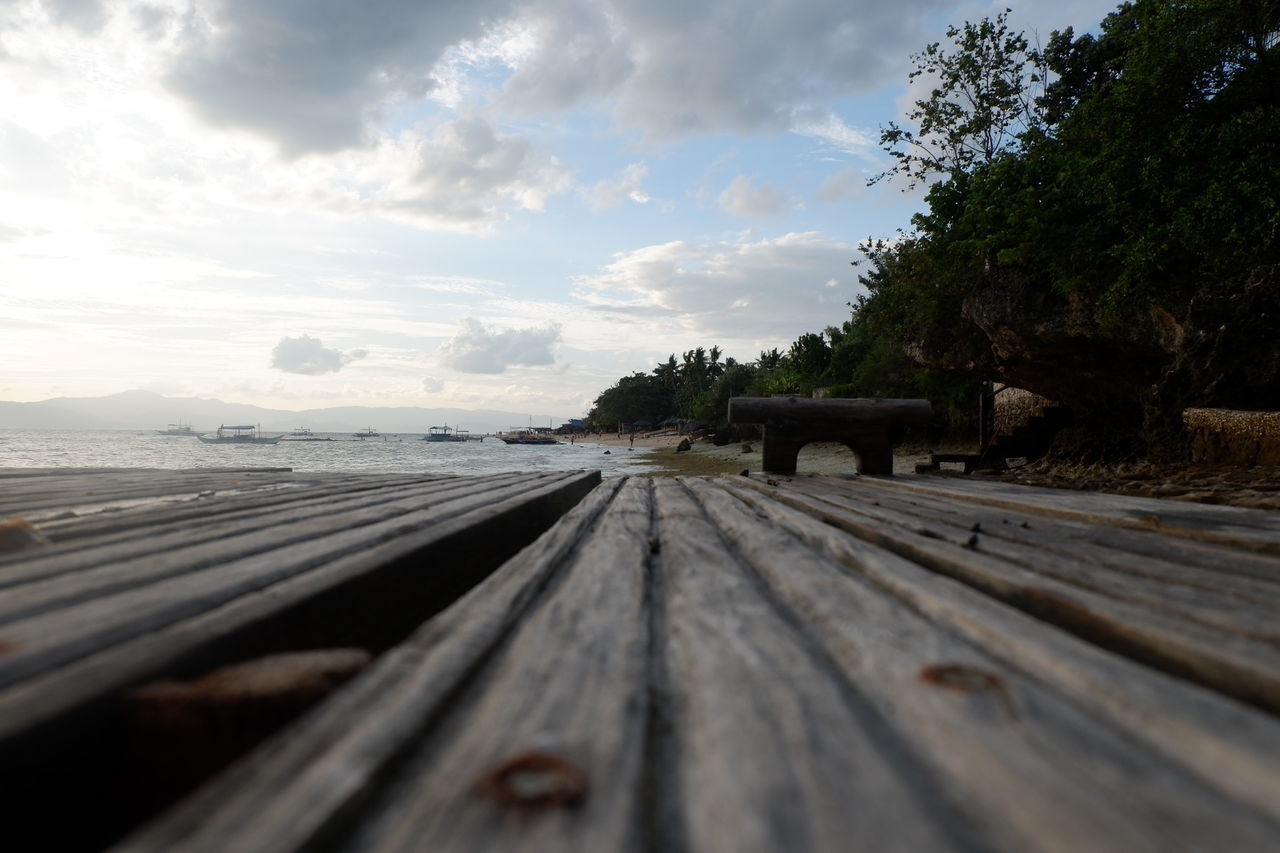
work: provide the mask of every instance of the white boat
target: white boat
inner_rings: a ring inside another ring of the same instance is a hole
[[[281,441],[282,435],[268,436],[262,436],[259,427],[251,425],[235,426],[220,425],[213,436],[202,434],[197,436],[201,442],[212,444],[247,444],[274,445]]]
[[[332,437],[324,436],[315,436],[309,428],[299,427],[283,439],[285,443],[302,442],[326,442],[333,441]]]
[[[186,436],[193,437],[199,435],[189,424],[181,423],[172,423],[167,425],[167,429],[155,431],[160,435],[179,436]]]
[[[354,435],[359,438],[365,438],[378,437],[379,435],[378,431],[370,426],[368,426],[363,430],[355,432]]]

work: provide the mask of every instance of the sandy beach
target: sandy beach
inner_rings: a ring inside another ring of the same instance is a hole
[[[1275,466],[1250,467],[1196,464],[1151,466],[1144,463],[1078,466],[1044,462],[995,474],[990,472],[976,476],[1035,486],[1101,492],[1273,510],[1280,510],[1280,481]],[[636,437],[634,448],[650,448],[649,452],[635,454],[637,462],[644,462],[647,468],[636,473],[642,476],[713,475],[723,473],[762,472],[761,441],[749,442],[750,452],[737,442],[719,448],[709,441],[693,441],[690,451],[676,451],[682,435]],[[856,456],[839,443],[815,443],[804,447],[798,459],[797,474],[839,474],[856,472]],[[916,463],[928,462],[930,452],[967,452],[969,448],[902,446],[895,449],[894,474],[914,474]],[[625,453],[633,446],[628,437],[609,435],[575,440],[579,443],[595,444],[614,453]],[[958,470],[943,470],[938,476],[962,476]]]
[[[636,459],[651,465],[660,465],[662,470],[641,472],[649,476],[706,475],[723,473],[762,472],[761,441],[748,442],[749,452],[740,441],[719,447],[706,440],[693,441],[689,451],[676,451],[677,446],[686,437],[677,435],[637,436],[632,444],[629,436],[604,435],[575,439],[575,443],[598,445],[613,452],[626,452],[629,447],[651,449]],[[839,443],[814,443],[803,448],[797,463],[797,473],[828,474],[856,472],[856,457],[849,449]],[[912,473],[916,463],[928,461],[928,450],[901,448],[895,453],[894,473]]]

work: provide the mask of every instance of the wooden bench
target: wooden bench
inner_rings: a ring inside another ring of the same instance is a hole
[[[349,676],[368,657],[392,647],[554,523],[601,480],[598,472],[518,473],[475,478],[404,475],[294,474],[286,470],[53,470],[0,472],[0,536],[0,787],[7,840],[35,832],[42,849],[97,848],[234,755],[195,756],[204,742],[221,738],[223,725],[212,719],[175,751],[190,751],[185,768],[173,765],[153,739],[155,720],[205,714],[210,709],[175,706],[180,694],[164,684],[274,653],[313,649],[356,650],[283,662],[300,677],[325,682]],[[270,708],[249,726],[268,729],[282,717]],[[138,705],[135,689],[150,684],[149,706]],[[261,686],[262,673],[247,676],[250,693]],[[266,701],[294,701],[278,691]]]
[[[893,446],[906,428],[926,426],[932,415],[931,404],[926,400],[896,399],[814,399],[798,397],[739,398],[729,400],[728,418],[731,423],[764,424],[762,464],[765,473],[795,474],[798,454],[805,445],[814,442],[840,442],[857,454],[857,471],[864,474],[889,475],[893,473]]]
[[[126,851],[449,850],[1091,850],[1275,850],[1280,838],[1280,514],[922,478],[728,478],[608,479],[526,549],[292,725],[119,846]]]

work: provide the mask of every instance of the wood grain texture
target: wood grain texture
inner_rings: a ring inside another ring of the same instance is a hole
[[[989,513],[993,504],[950,495],[935,507],[865,481],[818,478],[768,483],[752,477],[608,481],[475,590],[382,657],[313,712],[121,845],[122,850],[854,850],[1266,850],[1280,842],[1280,720],[1186,678],[1156,671],[1124,652],[1076,635],[1005,598],[996,586],[938,568],[975,557],[964,539],[966,512]],[[1211,568],[1144,541],[1164,534],[1125,530],[1119,557],[1092,539],[1062,570],[1039,571],[1032,532],[1043,533],[1048,563],[1060,560],[1083,521],[1030,511],[1038,526],[1002,532],[993,553],[976,552],[981,570],[1008,583],[1045,584],[1092,607],[1111,601],[1125,617],[1150,622],[1163,583],[1177,590],[1166,606],[1196,630],[1248,642],[1249,655],[1268,645],[1266,557],[1247,551],[1258,572],[1240,574],[1193,619],[1196,589],[1211,592]],[[584,787],[572,800],[537,804],[537,792],[557,783],[531,770],[525,794],[494,796],[493,773],[529,758],[570,766]],[[1222,559],[1226,545],[1195,545]]]
[[[969,481],[957,478],[912,477],[880,481],[883,485],[926,495],[954,496],[985,505],[1077,520],[1101,526],[1154,531],[1196,541],[1217,543],[1236,548],[1280,555],[1280,514],[1238,507],[1201,504],[1097,493],[1032,487],[1002,483]]]
[[[76,539],[74,550],[31,551],[30,563],[9,561],[0,574],[14,583],[0,604],[0,754],[26,748],[28,732],[50,729],[57,720],[86,711],[141,680],[169,674],[175,667],[219,663],[217,649],[256,644],[298,642],[349,629],[374,637],[394,628],[389,621],[433,605],[433,596],[461,594],[452,587],[473,583],[554,521],[600,481],[598,472],[510,474],[492,478],[422,478],[416,485],[402,479],[371,477],[351,493],[307,495],[308,482],[333,483],[330,478],[293,477],[286,502],[245,515],[235,496],[213,497],[207,526],[159,511],[156,537],[148,537],[144,527],[131,539],[104,532],[100,545],[91,537]],[[343,595],[360,607],[373,606],[367,614],[344,612]],[[326,614],[318,625],[298,620],[313,611]]]
[[[903,493],[890,480],[815,482],[812,495],[804,477],[780,485],[777,494],[790,504],[931,569],[956,578],[1006,602],[1096,642],[1267,709],[1280,712],[1280,654],[1270,602],[1253,603],[1205,594],[1109,571],[1081,558],[1082,553],[1060,554],[1001,539],[1000,532],[1011,526],[990,524],[977,533],[954,524],[942,524],[931,509],[925,518],[893,509],[893,495]],[[1039,517],[1025,532],[1053,535],[1052,523]]]
[[[754,423],[788,425],[839,425],[854,429],[869,427],[877,429],[927,424],[932,412],[930,401],[919,399],[889,399],[871,398],[849,399],[814,399],[802,397],[736,397],[729,401],[729,421],[736,423]]]

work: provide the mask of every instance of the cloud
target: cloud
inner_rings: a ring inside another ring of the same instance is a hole
[[[620,254],[598,274],[579,278],[577,296],[599,313],[611,316],[620,323],[682,329],[689,339],[714,340],[735,339],[762,343],[793,340],[800,333],[829,326],[847,311],[845,304],[862,291],[850,261],[860,255],[854,244],[829,239],[816,231],[753,241],[704,243],[674,242],[644,247]]]
[[[275,141],[288,156],[345,149],[366,142],[365,124],[383,114],[396,102],[420,100],[436,87],[431,69],[451,44],[482,35],[486,22],[510,8],[506,0],[438,0],[427,5],[416,0],[368,0],[359,4],[341,0],[222,0],[200,5],[187,19],[180,46],[167,75],[168,85],[210,123],[249,130]]]
[[[880,154],[878,134],[850,126],[832,112],[822,110],[803,109],[796,112],[792,120],[791,131],[796,134],[816,138],[830,148],[842,153],[856,155],[869,159],[878,158]]]
[[[420,386],[422,391],[429,394],[442,392],[445,386],[443,381],[430,377],[426,377],[421,380]]]
[[[88,34],[99,30],[105,22],[105,11],[101,0],[47,0],[45,5],[55,21],[68,25],[82,33]]]
[[[485,325],[471,317],[463,319],[461,329],[448,341],[441,346],[439,352],[445,365],[463,373],[487,374],[501,374],[510,366],[541,366],[555,363],[550,348],[561,341],[561,328],[558,324],[524,329],[502,329]]]
[[[719,196],[718,203],[723,210],[736,216],[747,218],[774,216],[785,213],[790,204],[787,194],[781,189],[770,186],[756,186],[746,175],[738,175]]]
[[[297,338],[283,337],[272,351],[271,366],[284,372],[307,375],[320,375],[339,371],[346,365],[367,355],[365,350],[354,350],[345,354],[338,350],[324,347],[321,340],[304,335]]]
[[[334,199],[339,206],[354,193],[361,209],[427,226],[469,230],[485,230],[494,222],[504,218],[508,209],[542,210],[548,197],[568,191],[572,182],[571,171],[552,156],[536,148],[527,137],[498,133],[484,117],[469,116],[442,124],[429,137],[407,131],[394,140],[383,140],[374,161],[350,171],[350,185]]]
[[[651,199],[642,186],[648,174],[648,167],[643,163],[634,163],[628,165],[615,177],[598,182],[587,194],[587,200],[593,211],[616,207],[627,200],[641,204],[646,203]]]
[[[858,169],[849,168],[840,171],[826,177],[816,191],[815,196],[819,201],[834,203],[849,201],[861,197],[866,191],[867,175]]]
[[[167,86],[209,124],[249,131],[272,141],[290,158],[372,144],[378,136],[374,129],[428,104],[447,109],[492,104],[505,116],[544,119],[584,106],[610,112],[620,127],[656,141],[700,133],[793,131],[817,136],[838,147],[866,147],[865,132],[849,128],[814,104],[874,91],[905,74],[908,54],[938,35],[938,15],[956,7],[941,0],[754,0],[537,0],[372,0],[357,4],[342,0],[207,0],[170,16],[176,33],[164,67]],[[1028,26],[1043,28],[1093,22],[1115,2],[1084,0],[1070,5],[1073,17],[1064,17],[1060,3],[1027,0]],[[89,25],[101,18],[99,0],[60,0],[60,16]]]
[[[790,128],[795,110],[826,98],[872,90],[887,72],[899,70],[907,53],[926,42],[925,16],[943,5],[936,0],[909,0],[893,4],[861,0],[760,0],[746,5],[739,0],[702,0],[698,3],[646,0],[550,0],[524,10],[521,21],[529,36],[526,51],[516,60],[499,102],[506,110],[529,116],[607,101],[620,125],[656,139],[711,132],[781,132]]]

